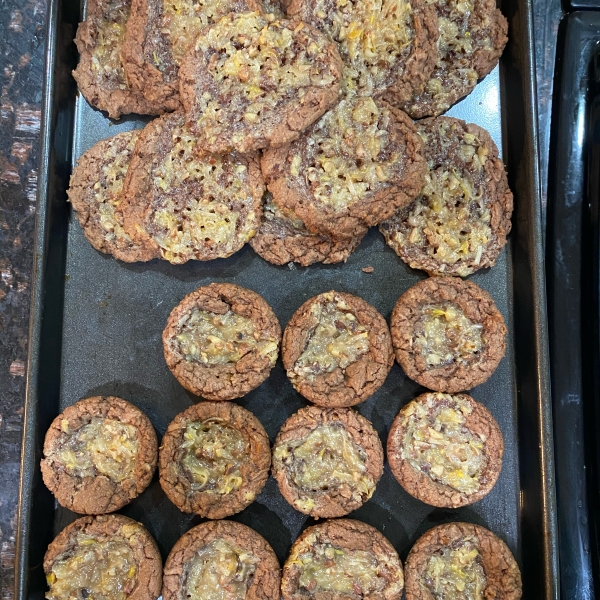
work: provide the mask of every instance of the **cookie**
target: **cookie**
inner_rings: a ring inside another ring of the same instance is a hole
[[[387,457],[394,477],[409,494],[430,505],[441,507],[455,508],[474,503],[487,495],[494,486],[500,474],[504,449],[503,436],[497,423],[489,411],[466,394],[453,395],[429,392],[421,395],[402,408],[392,423],[387,442]]]
[[[417,128],[424,141],[428,169],[425,186],[412,204],[400,210],[390,219],[379,226],[389,246],[411,267],[427,271],[431,275],[458,275],[464,277],[479,269],[493,267],[510,231],[513,206],[513,195],[509,188],[504,165],[498,157],[498,150],[488,132],[477,126],[451,117],[440,117],[421,121]]]
[[[70,184],[67,193],[76,215],[87,239],[95,249],[125,262],[147,261],[157,257],[158,253],[151,245],[142,241],[136,242],[124,231],[122,211],[123,185],[138,136],[139,131],[130,131],[117,134],[113,137],[99,142],[79,157],[70,179]]]
[[[437,12],[439,30],[440,34],[437,45],[437,63],[424,90],[398,106],[414,118],[441,115],[459,100],[472,92],[478,81],[487,75],[497,64],[507,42],[508,22],[496,5],[496,0],[434,0],[433,5]]]
[[[295,142],[282,148],[271,149],[264,153],[261,162],[262,171],[275,203],[286,212],[294,212],[311,232],[323,234],[335,239],[353,240],[367,227],[377,224],[393,215],[394,211],[409,204],[422,189],[427,166],[424,158],[422,142],[411,119],[404,113],[379,100],[355,97],[343,100],[323,117]]]
[[[279,563],[272,548],[265,539],[252,529],[239,523],[224,520],[203,523],[191,529],[178,540],[168,556],[165,566],[162,595],[164,600],[221,598],[231,598],[251,600],[279,600],[281,573]]]
[[[183,512],[196,514],[212,519],[221,519],[241,511],[254,501],[266,483],[271,463],[269,439],[262,425],[254,415],[240,406],[227,402],[201,402],[180,413],[169,425],[162,441],[159,457],[160,484],[168,498]]]
[[[264,148],[281,146],[298,138],[301,132],[314,122],[337,101],[341,71],[341,60],[335,45],[317,30],[302,22],[276,19],[273,15],[265,15],[256,12],[229,15],[201,33],[183,61],[179,72],[181,97],[191,131],[198,136],[200,144],[209,151],[222,153],[234,150],[245,153]]]
[[[180,264],[192,260],[208,260],[227,257],[238,251],[256,232],[260,224],[264,186],[257,155],[230,154],[226,155],[200,154],[196,138],[185,125],[183,113],[173,113],[154,120],[144,128],[138,139],[124,186],[123,216],[125,231],[139,243],[147,245],[163,258],[174,264]]]
[[[89,597],[98,600],[155,600],[160,596],[162,580],[162,562],[157,545],[143,525],[122,515],[102,515],[100,516],[79,518],[62,530],[49,546],[44,557],[43,566],[50,591],[46,593],[47,600],[84,600]]]
[[[390,335],[385,319],[371,306],[359,297],[342,292],[330,291],[309,299],[295,312],[285,329],[282,345],[282,358],[287,374],[295,389],[314,404],[326,407],[342,407],[355,405],[365,400],[378,390],[384,382],[393,363],[393,354]]]
[[[96,396],[82,400],[67,408],[54,419],[45,437],[41,469],[44,482],[61,505],[75,512],[86,514],[100,514],[115,511],[128,503],[144,491],[151,481],[157,462],[157,438],[153,427],[146,415],[129,402],[113,396]]]
[[[468,523],[450,523],[434,527],[420,537],[411,550],[406,560],[405,571],[407,600],[434,600],[440,598],[494,598],[498,600],[519,600],[522,595],[521,574],[514,558],[506,544],[490,531],[480,526]]]
[[[506,350],[506,329],[503,318],[490,295],[474,283],[456,278],[439,278],[435,277],[419,282],[400,297],[392,311],[390,328],[397,361],[403,369],[407,376],[427,388],[441,392],[454,393],[472,388],[486,381],[495,371]]]
[[[345,408],[327,409],[311,406],[299,410],[286,421],[277,436],[273,449],[273,474],[285,499],[296,509],[315,518],[326,518],[343,516],[356,509],[370,499],[383,472],[383,449],[377,433],[368,420],[351,409]]]
[[[348,519],[335,519],[307,528],[293,545],[288,558],[283,568],[281,589],[283,600],[336,599],[360,600],[365,599],[400,600],[404,584],[402,564],[393,546],[377,529],[359,521]]]
[[[277,359],[282,330],[273,311],[261,296],[250,290],[228,283],[214,283],[198,289],[185,297],[172,311],[162,336],[165,358],[168,366],[181,385],[191,392],[208,400],[228,400],[240,397],[259,386],[268,376]]]

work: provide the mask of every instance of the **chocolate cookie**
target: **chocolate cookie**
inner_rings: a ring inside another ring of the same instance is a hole
[[[414,118],[421,118],[427,116],[436,116],[444,112],[460,99],[468,95],[475,87],[478,80],[486,76],[497,64],[507,42],[508,22],[496,6],[496,0],[434,0],[433,5],[437,11],[438,23],[440,33],[437,45],[437,63],[423,91],[399,106]]]
[[[282,347],[282,358],[287,374],[295,389],[313,403],[326,407],[341,407],[355,405],[365,400],[378,390],[384,382],[393,363],[393,354],[390,335],[385,319],[371,306],[359,297],[346,293],[331,291],[314,297],[305,302],[293,315],[284,332]]]
[[[148,261],[159,255],[150,244],[139,241],[134,242],[123,228],[122,201],[123,185],[138,136],[139,130],[120,133],[97,143],[79,158],[70,179],[70,185],[67,193],[76,215],[87,239],[96,250],[112,255],[116,258],[125,262]]]
[[[267,481],[271,460],[269,439],[263,427],[253,414],[240,406],[227,402],[218,403],[201,402],[180,413],[169,425],[162,441],[159,457],[160,484],[168,498],[183,512],[193,513],[212,519],[221,519],[241,511],[254,501]]]
[[[297,139],[302,131],[316,120],[337,101],[342,64],[335,45],[321,33],[307,24],[296,21],[278,20],[272,15],[264,15],[257,12],[230,15],[203,31],[183,61],[179,72],[181,96],[191,131],[198,135],[200,144],[210,151],[224,153],[234,149],[244,153],[271,146],[277,147]]]
[[[407,558],[405,567],[406,579],[406,600],[434,600],[440,598],[461,598],[466,599],[493,598],[499,600],[519,600],[522,595],[521,574],[514,558],[505,543],[487,529],[477,525],[466,523],[450,523],[437,526],[431,529],[418,540],[411,550]]]
[[[50,590],[46,594],[47,600],[84,600],[89,597],[98,600],[155,600],[160,596],[162,579],[162,562],[158,548],[153,538],[140,523],[121,515],[104,515],[79,518],[61,531],[48,548],[44,558],[43,567]]]
[[[451,395],[439,393],[425,393],[404,406],[393,422],[387,441],[387,456],[393,474],[403,488],[413,496],[432,506],[455,508],[474,503],[488,494],[495,484],[501,471],[504,446],[502,434],[496,421],[488,410],[466,394]]]
[[[179,539],[169,554],[165,565],[162,595],[164,600],[177,600],[181,598],[202,599],[223,597],[250,600],[279,600],[281,573],[279,563],[271,547],[264,538],[252,529],[242,524],[225,520],[206,522],[191,529]],[[224,590],[228,592],[227,596],[223,596]]]
[[[295,142],[287,146],[265,152],[261,161],[261,168],[276,204],[285,211],[292,211],[302,220],[310,231],[327,235],[335,239],[352,239],[366,227],[377,224],[391,216],[398,209],[410,203],[423,187],[427,167],[423,153],[423,145],[413,122],[406,114],[384,102],[370,98],[352,97],[343,100],[323,117]]]
[[[359,521],[348,519],[335,519],[307,528],[293,545],[289,556],[283,568],[281,592],[284,600],[329,599],[366,600],[401,600],[404,583],[402,565],[397,553],[388,540],[375,528]]]
[[[490,295],[472,282],[454,278],[438,278],[434,277],[417,283],[398,299],[391,316],[391,333],[397,361],[409,377],[427,388],[438,391],[452,393],[470,389],[486,381],[495,371],[506,350],[506,329],[503,318]]]
[[[281,328],[273,311],[261,296],[250,290],[228,283],[212,284],[198,289],[185,297],[172,311],[162,336],[165,356],[168,367],[183,386],[191,392],[209,400],[228,400],[240,397],[259,386],[268,376],[277,359],[281,335]]]
[[[133,239],[151,248],[163,258],[174,264],[180,264],[190,260],[208,260],[227,257],[238,251],[256,232],[260,223],[264,186],[257,155],[230,154],[226,155],[200,154],[196,138],[185,125],[183,113],[173,113],[154,120],[144,128],[138,139],[124,186],[123,212],[125,229]]]
[[[383,472],[383,449],[377,433],[368,420],[351,409],[343,408],[327,409],[311,406],[299,410],[286,421],[277,436],[273,450],[273,474],[285,499],[296,509],[315,518],[343,516],[356,509],[370,499]]]
[[[425,143],[425,151],[428,167],[425,186],[412,204],[400,210],[389,220],[381,224],[380,229],[389,245],[401,259],[413,268],[422,269],[433,275],[453,275],[466,276],[481,268],[493,266],[510,233],[513,204],[513,195],[509,188],[504,165],[498,157],[498,150],[487,131],[475,125],[450,117],[440,117],[419,122],[418,130]]]
[[[96,396],[82,400],[67,408],[54,419],[45,437],[41,467],[44,482],[61,505],[75,512],[86,514],[100,514],[115,511],[128,503],[144,491],[151,481],[157,462],[157,439],[153,426],[145,414],[127,401],[111,396]]]

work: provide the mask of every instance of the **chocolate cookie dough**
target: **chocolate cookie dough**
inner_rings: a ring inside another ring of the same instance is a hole
[[[390,430],[387,443],[387,456],[393,475],[408,493],[426,503],[434,506],[455,508],[474,503],[488,494],[495,484],[501,471],[504,446],[502,434],[497,423],[489,411],[466,394],[451,395],[439,393],[424,393],[404,407],[396,417]]]
[[[279,600],[281,574],[279,564],[274,552],[265,539],[252,529],[242,524],[225,520],[206,522],[194,527],[179,539],[169,554],[165,565],[162,595],[164,600],[179,600],[184,597],[193,600],[227,599],[242,600]]]
[[[436,391],[452,393],[470,389],[486,381],[495,371],[506,350],[506,329],[503,318],[490,295],[474,283],[456,278],[443,278],[433,277],[420,282],[403,294],[396,303],[391,316],[391,332],[396,358],[408,377],[428,388]]]
[[[159,457],[160,484],[168,498],[183,512],[193,513],[212,519],[220,519],[237,513],[253,502],[266,483],[271,463],[269,439],[263,427],[253,414],[240,406],[230,403],[201,402],[180,413],[169,425],[162,441]]]
[[[41,469],[44,482],[61,505],[75,512],[86,514],[100,514],[115,511],[128,503],[144,491],[151,481],[157,462],[157,438],[151,422],[139,409],[122,399],[110,396],[96,396],[82,400],[67,408],[53,421],[45,437]]]
[[[402,565],[397,553],[388,540],[375,528],[359,521],[347,519],[335,519],[307,528],[294,544],[283,569],[281,592],[284,600],[333,599],[360,600],[364,599],[401,600],[404,582]]]
[[[196,138],[185,125],[183,113],[173,113],[154,120],[144,128],[137,141],[124,186],[123,216],[125,230],[134,240],[151,248],[163,258],[174,264],[180,264],[190,260],[208,260],[227,257],[238,251],[256,232],[260,224],[264,186],[257,155],[230,154],[226,155],[201,154]]]
[[[198,135],[200,144],[208,150],[221,153],[236,150],[244,153],[271,146],[277,147],[297,139],[302,131],[316,120],[337,101],[342,64],[335,45],[313,27],[298,21],[278,20],[272,15],[255,12],[229,15],[201,33],[183,61],[179,72],[181,96],[191,131]]]
[[[356,509],[370,499],[383,471],[383,449],[377,433],[368,420],[351,409],[345,408],[326,409],[312,406],[300,410],[289,418],[278,433],[273,450],[273,474],[285,499],[296,509],[315,518],[323,517],[327,518],[343,516]]]
[[[209,400],[228,400],[240,397],[259,386],[268,376],[277,359],[281,335],[281,328],[273,311],[261,296],[250,290],[229,283],[212,284],[198,289],[187,296],[172,310],[162,337],[165,357],[168,367],[183,386],[191,392]]]
[[[310,298],[294,313],[285,330],[282,345],[282,358],[287,374],[295,389],[313,403],[326,407],[341,407],[355,405],[365,400],[378,390],[384,382],[393,363],[393,354],[390,335],[385,319],[371,306],[359,297],[345,293],[332,291]]]
[[[395,210],[408,205],[423,187],[427,168],[423,152],[423,145],[413,122],[406,114],[384,102],[370,98],[353,97],[345,99],[323,117],[295,142],[285,147],[269,150],[262,155],[261,168],[275,203],[285,211],[295,213],[313,233],[325,234],[334,239],[353,239],[368,226],[375,225],[392,216]]]
[[[97,600],[155,600],[160,596],[162,579],[162,563],[159,551],[153,538],[141,524],[129,518],[119,515],[103,515],[95,517],[83,517],[70,524],[55,538],[46,551],[43,566],[50,591],[44,596],[49,600],[84,600],[90,598]]]
[[[522,595],[521,574],[513,556],[505,543],[491,532],[481,526],[465,523],[449,523],[432,528],[418,540],[411,550],[407,558],[405,567],[406,579],[406,600],[434,600],[442,598],[449,600],[481,600],[491,598],[499,600],[519,600]]]
[[[400,210],[390,219],[379,226],[389,246],[412,268],[425,270],[431,275],[458,275],[464,277],[479,269],[494,265],[510,231],[513,206],[513,195],[509,188],[504,165],[498,157],[498,150],[487,131],[475,125],[449,117],[422,120],[417,127],[424,142],[428,169],[424,188],[412,204]]]

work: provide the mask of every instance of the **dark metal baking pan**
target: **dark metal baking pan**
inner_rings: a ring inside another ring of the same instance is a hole
[[[278,267],[267,264],[247,247],[229,259],[175,266],[160,261],[128,266],[95,252],[86,241],[67,204],[65,191],[73,161],[96,141],[124,129],[141,126],[143,121],[129,117],[114,125],[77,96],[69,73],[77,61],[72,41],[80,14],[79,0],[54,0],[50,6],[44,109],[43,158],[41,174],[21,484],[17,558],[17,599],[42,598],[46,587],[41,564],[48,542],[76,515],[58,507],[42,483],[38,465],[45,431],[60,409],[92,394],[115,394],[131,401],[147,413],[160,435],[176,414],[195,401],[166,370],[159,338],[169,312],[186,293],[210,281],[232,281],[264,295],[283,325],[306,298],[331,288],[359,294],[388,318],[399,295],[424,276],[401,263],[374,228],[344,266]],[[461,519],[485,525],[506,541],[522,567],[525,598],[558,598],[553,456],[540,207],[531,9],[529,0],[503,0],[502,7],[510,22],[510,41],[499,68],[484,80],[470,97],[452,109],[451,113],[487,128],[503,151],[516,201],[511,239],[495,267],[471,278],[491,293],[507,322],[509,333],[508,353],[491,379],[471,392],[489,408],[497,419],[505,436],[505,458],[500,480],[486,499],[461,510],[437,510],[412,498],[396,483],[387,467],[372,499],[352,515],[375,526],[389,538],[404,559],[415,540],[433,524]],[[282,562],[307,519],[284,502],[271,478],[256,502],[232,519],[248,524],[267,538]],[[164,496],[156,478],[147,491],[121,512],[146,524],[165,557],[178,537],[200,519],[180,513]],[[239,401],[260,419],[272,440],[287,417],[306,403],[288,382],[280,362],[263,385]],[[357,409],[373,423],[385,444],[391,421],[401,407],[422,390],[394,366],[384,386]],[[366,265],[375,267],[372,274],[361,271]]]

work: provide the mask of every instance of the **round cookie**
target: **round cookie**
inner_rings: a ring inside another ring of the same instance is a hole
[[[316,120],[337,101],[342,64],[336,46],[316,29],[297,21],[278,20],[272,15],[263,15],[256,12],[229,15],[201,33],[181,64],[179,73],[181,97],[191,131],[198,136],[200,144],[209,151],[222,153],[234,150],[245,153],[264,148],[280,146],[298,138],[301,132]]]
[[[208,260],[227,257],[238,251],[256,232],[260,223],[264,185],[257,155],[230,154],[221,156],[213,154],[201,154],[196,138],[185,125],[183,113],[173,113],[154,120],[144,128],[138,139],[124,186],[123,216],[125,230],[137,241],[150,247],[163,258],[174,264],[180,264],[190,260]]]
[[[389,246],[411,267],[424,270],[431,275],[458,275],[464,277],[479,269],[493,267],[510,231],[513,206],[513,195],[509,188],[504,165],[498,157],[498,150],[488,132],[477,126],[451,117],[440,117],[421,121],[418,125],[418,130],[424,141],[428,169],[425,186],[412,204],[400,210],[390,219],[379,226]]]
[[[71,176],[67,194],[86,237],[92,246],[98,251],[112,255],[116,258],[125,262],[147,261],[157,257],[158,253],[151,245],[142,241],[133,241],[123,228],[122,202],[123,185],[138,136],[139,130],[120,133],[97,143],[79,158]]]
[[[227,402],[201,402],[180,413],[169,425],[162,441],[159,456],[160,484],[168,498],[183,512],[196,514],[212,519],[221,519],[241,511],[254,501],[266,483],[271,463],[269,439],[262,425],[254,415],[240,406]]]
[[[54,419],[45,437],[41,466],[42,476],[45,484],[61,505],[75,512],[86,514],[100,514],[115,511],[128,503],[144,491],[151,481],[157,462],[157,438],[153,427],[146,415],[129,402],[113,396],[96,396],[82,400],[67,408]]]
[[[451,395],[431,392],[421,395],[403,407],[392,423],[387,442],[387,456],[393,475],[409,494],[430,505],[441,507],[455,508],[474,503],[487,495],[494,486],[500,474],[504,449],[503,437],[497,422],[486,408],[466,394]]]
[[[406,587],[406,600],[434,600],[438,598],[494,598],[498,600],[519,600],[522,595],[521,574],[514,558],[506,544],[489,530],[477,525],[459,522],[440,525],[429,530],[415,543],[407,558],[405,567]]]
[[[366,227],[377,224],[391,216],[398,209],[410,203],[423,187],[427,167],[424,159],[422,142],[411,119],[404,113],[379,100],[353,97],[345,99],[323,117],[295,142],[283,148],[271,149],[263,154],[261,168],[275,203],[286,212],[294,212],[312,232],[326,235],[334,239],[352,239]]]
[[[273,474],[285,499],[296,509],[315,518],[327,518],[343,516],[356,509],[370,499],[383,472],[383,449],[378,435],[368,420],[351,409],[343,408],[327,409],[311,406],[299,410],[286,421],[277,436],[273,449]]]
[[[156,600],[161,593],[162,575],[162,562],[157,545],[143,525],[122,515],[103,515],[94,517],[82,517],[67,526],[49,545],[44,558],[43,567],[50,590],[45,597],[51,600],[70,600],[74,598],[92,598],[96,600]]]
[[[214,283],[200,288],[186,296],[171,312],[162,337],[166,362],[173,374],[187,390],[208,400],[228,400],[240,397],[259,386],[268,376],[277,359],[282,330],[273,311],[261,296],[250,290],[228,283]]]
[[[402,565],[397,553],[388,540],[375,528],[359,521],[348,519],[334,519],[307,528],[292,546],[289,556],[283,568],[281,591],[284,600],[327,599],[366,599],[401,600],[404,582]]]
[[[400,297],[392,311],[390,327],[396,358],[407,376],[425,387],[436,391],[452,393],[470,389],[486,381],[495,371],[506,350],[506,329],[503,318],[490,295],[474,283],[456,278],[441,278],[433,277],[417,283]]]
[[[231,598],[243,598],[247,600],[279,600],[281,573],[279,563],[273,550],[266,540],[251,528],[236,522],[224,520],[205,522],[191,529],[178,540],[168,556],[165,566],[162,594],[164,600],[178,600],[182,598],[197,600],[216,597],[215,584],[226,587],[231,593]]]
[[[365,400],[378,390],[384,382],[393,363],[393,353],[390,335],[385,319],[371,306],[359,297],[342,292],[330,291],[309,299],[294,314],[284,330],[282,346],[282,358],[287,374],[295,389],[314,404],[326,407],[343,407],[352,406]]]

